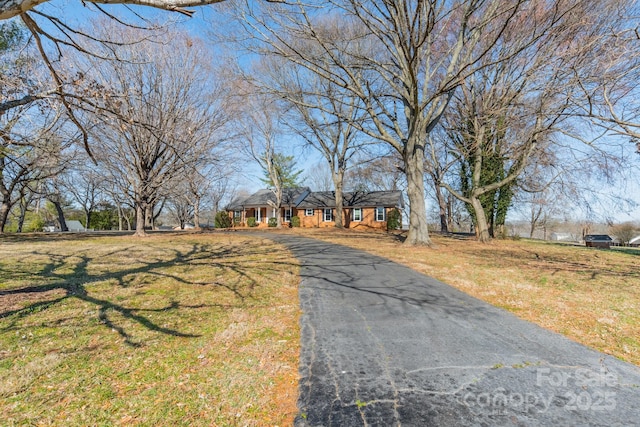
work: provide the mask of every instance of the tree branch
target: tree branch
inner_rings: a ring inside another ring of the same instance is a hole
[[[87,2],[99,4],[130,4],[147,6],[183,14],[190,17],[196,12],[184,8],[191,7],[201,6],[218,3],[225,0],[84,0]],[[32,9],[40,4],[47,2],[49,0],[0,0],[0,20],[5,20],[22,14]]]

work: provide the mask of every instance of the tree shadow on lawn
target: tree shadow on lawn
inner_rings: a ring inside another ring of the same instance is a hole
[[[3,276],[14,274],[21,277],[32,277],[47,283],[38,285],[30,285],[17,288],[0,290],[0,320],[10,319],[10,323],[1,329],[7,331],[16,328],[19,320],[54,308],[71,297],[98,307],[98,318],[104,326],[117,332],[128,346],[139,347],[144,344],[135,341],[131,333],[113,319],[112,312],[151,331],[176,337],[195,338],[199,336],[160,325],[150,319],[146,313],[210,307],[232,308],[246,306],[246,300],[252,298],[254,288],[259,285],[258,276],[269,271],[273,272],[282,262],[274,263],[270,269],[265,261],[261,263],[258,274],[250,261],[239,259],[259,255],[269,256],[270,252],[265,246],[256,248],[249,245],[220,247],[212,245],[193,243],[187,251],[168,249],[173,255],[167,259],[150,261],[134,260],[136,266],[123,268],[118,271],[93,274],[89,271],[90,264],[106,257],[119,255],[124,261],[113,268],[123,267],[128,261],[126,254],[132,247],[123,247],[108,253],[91,256],[86,253],[62,254],[32,251],[31,255],[48,258],[48,262],[36,272],[25,262],[22,268],[3,271]],[[235,302],[230,304],[215,303],[190,305],[171,300],[166,306],[158,308],[129,308],[115,301],[118,296],[114,294],[113,298],[99,298],[90,294],[87,287],[95,283],[115,280],[119,288],[126,288],[141,275],[150,275],[160,280],[168,279],[186,286],[207,286],[223,288],[233,294]],[[237,278],[230,284],[218,280],[209,282],[191,280],[187,278],[190,267],[204,267],[223,270],[223,275],[233,275]],[[167,268],[185,268],[187,273],[183,275],[168,273]]]

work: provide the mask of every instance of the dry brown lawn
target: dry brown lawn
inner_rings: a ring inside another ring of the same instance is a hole
[[[627,248],[606,250],[525,240],[495,240],[488,244],[482,244],[472,240],[438,236],[433,236],[434,247],[407,247],[402,244],[403,235],[399,233],[340,231],[332,229],[295,229],[296,233],[354,247],[398,262],[444,282],[480,299],[510,311],[522,318],[564,335],[578,342],[640,366],[640,250]]]

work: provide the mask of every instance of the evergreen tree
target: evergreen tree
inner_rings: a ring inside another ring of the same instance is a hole
[[[281,188],[291,188],[298,187],[301,185],[299,180],[303,170],[295,170],[295,158],[292,156],[287,156],[281,153],[273,153],[271,160],[273,164],[273,173],[277,174],[277,179],[280,183]],[[266,169],[265,174],[261,181],[271,188],[275,187],[274,178]]]

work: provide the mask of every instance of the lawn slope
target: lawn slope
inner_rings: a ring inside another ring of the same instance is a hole
[[[158,234],[142,239],[120,236],[0,236],[0,409],[3,425],[167,425],[202,426],[221,425],[290,425],[296,412],[299,332],[298,327],[298,265],[286,249],[269,241],[230,233],[202,234]]]

